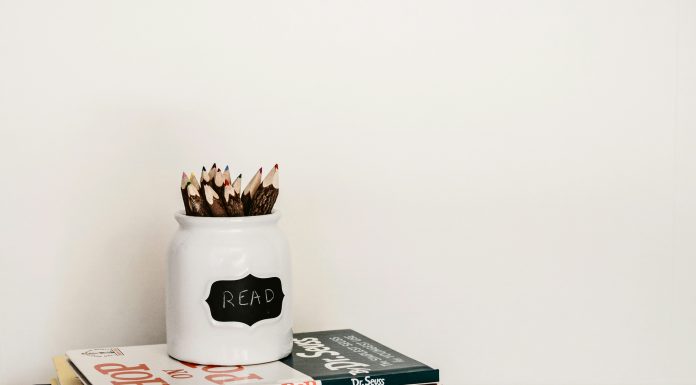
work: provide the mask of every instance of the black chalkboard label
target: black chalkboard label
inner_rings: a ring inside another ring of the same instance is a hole
[[[284,295],[280,279],[276,277],[266,278],[259,278],[248,274],[245,278],[234,280],[224,280],[212,282],[210,293],[206,300],[209,306],[212,318],[217,321],[224,322],[240,322],[250,326],[262,320],[276,318],[281,314]]]

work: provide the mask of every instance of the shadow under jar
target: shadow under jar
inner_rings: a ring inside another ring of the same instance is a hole
[[[200,217],[186,216],[182,211],[174,215],[180,225],[171,242],[168,257],[167,299],[166,313],[168,354],[178,360],[207,365],[250,365],[277,360],[290,354],[292,346],[292,317],[291,266],[287,240],[277,225],[280,214],[275,211],[269,215],[238,217]]]

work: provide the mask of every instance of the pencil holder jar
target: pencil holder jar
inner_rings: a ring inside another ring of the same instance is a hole
[[[277,225],[280,215],[276,211],[267,215],[236,217],[202,217],[186,216],[182,211],[174,215],[180,225],[171,242],[168,257],[167,301],[166,312],[167,346],[169,355],[179,360],[206,365],[249,365],[277,360],[290,354],[292,346],[291,281],[291,266],[287,241]]]

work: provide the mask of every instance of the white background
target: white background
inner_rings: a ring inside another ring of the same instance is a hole
[[[444,384],[696,384],[696,3],[689,1],[280,1],[276,2],[76,1],[1,1],[0,6],[1,249],[0,256],[0,383],[12,385],[46,382],[52,375],[51,356],[75,348],[164,342],[164,265],[167,243],[176,226],[172,213],[180,208],[179,174],[218,161],[248,176],[258,167],[280,162],[282,224],[294,252],[296,331],[350,327],[441,369]]]

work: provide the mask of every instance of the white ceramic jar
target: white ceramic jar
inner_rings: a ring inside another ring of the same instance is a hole
[[[167,301],[166,312],[168,354],[177,359],[194,363],[212,365],[246,365],[273,361],[289,355],[292,347],[292,303],[290,258],[287,242],[277,225],[280,214],[275,211],[270,215],[239,217],[202,217],[186,216],[182,211],[174,215],[180,227],[171,242],[168,258]]]

